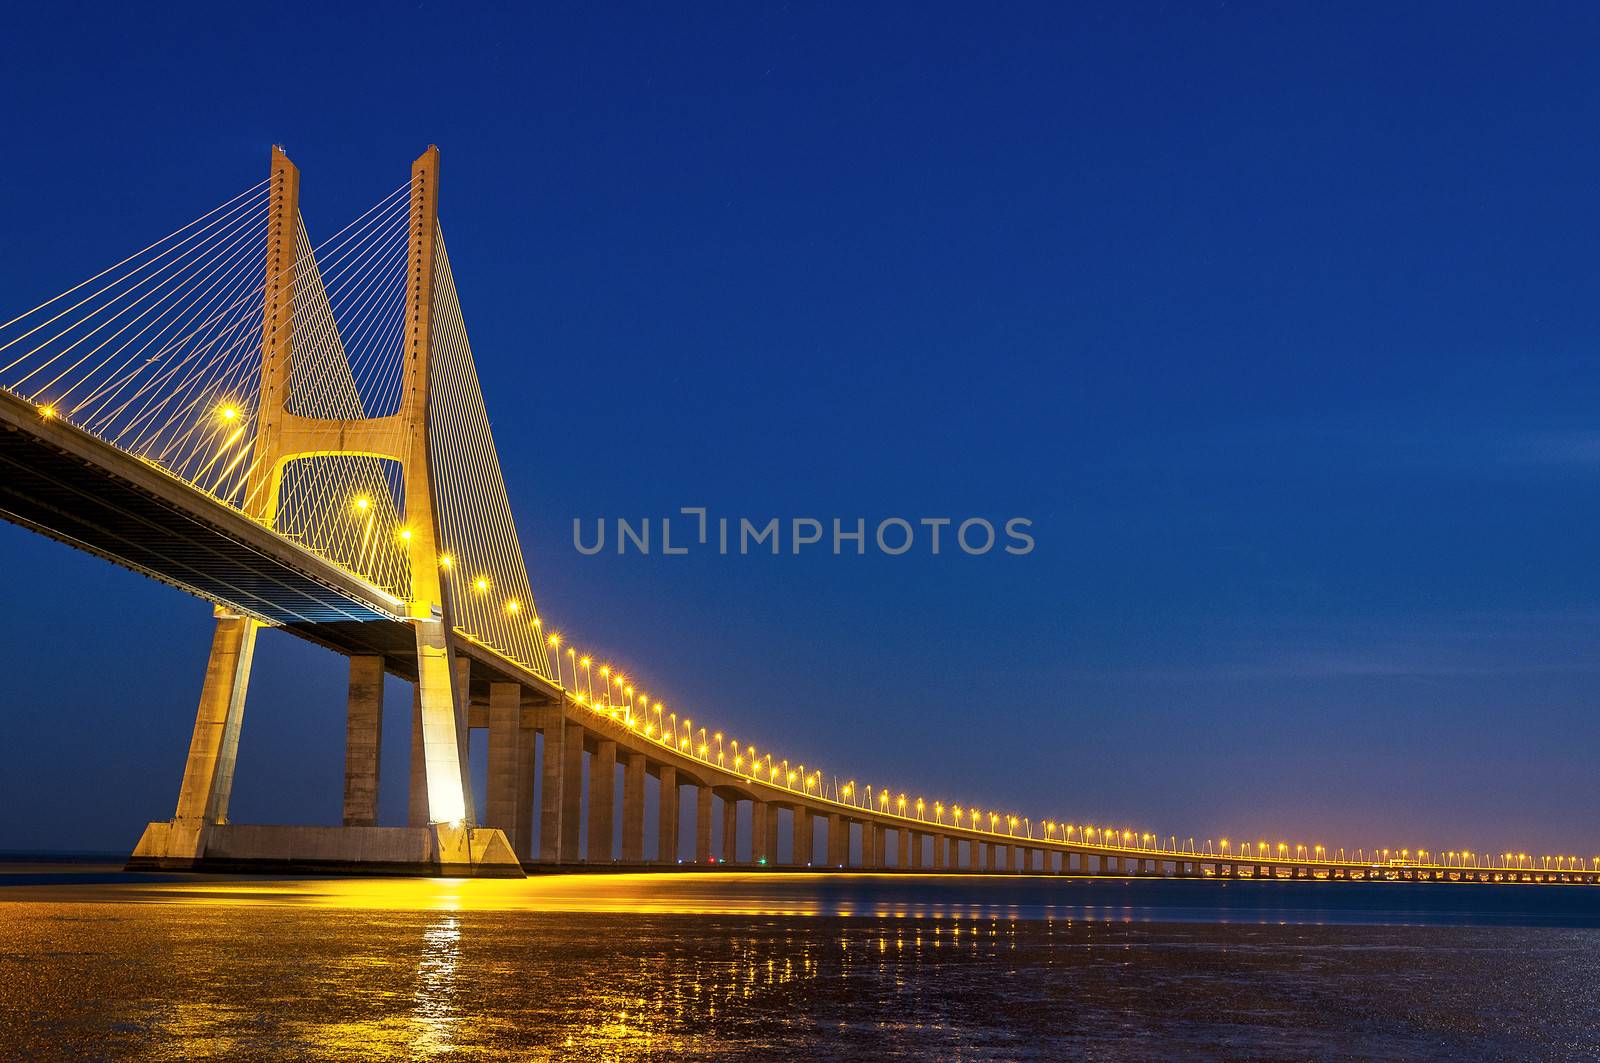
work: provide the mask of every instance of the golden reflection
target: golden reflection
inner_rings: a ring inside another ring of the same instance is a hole
[[[460,957],[460,925],[458,917],[452,912],[431,923],[424,931],[421,953],[418,962],[412,1012],[415,1029],[411,1044],[414,1053],[423,1056],[434,1056],[450,1051],[453,1046],[452,1031],[459,1019],[455,1001],[457,990],[457,968]]]

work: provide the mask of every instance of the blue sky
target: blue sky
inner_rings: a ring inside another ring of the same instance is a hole
[[[428,142],[443,150],[442,218],[537,598],[544,615],[703,720],[836,773],[950,800],[1177,834],[1592,853],[1600,585],[1592,561],[1600,497],[1597,265],[1596,14],[1575,5],[1302,8],[1270,5],[950,6],[507,7],[490,11],[427,3],[400,8],[12,8],[0,16],[8,143],[3,303],[30,307],[264,177],[268,144],[282,142],[303,171],[302,208],[315,238],[393,189]],[[0,534],[8,579],[0,635],[9,744],[0,847],[128,848],[145,820],[170,815],[210,632],[203,604],[8,526]],[[660,516],[688,504],[739,517],[1028,516],[1038,545],[1028,557],[583,557],[571,546],[572,518]],[[270,634],[258,653],[233,814],[238,821],[334,821],[341,797],[343,661]],[[405,695],[392,689],[385,810],[403,816]]]

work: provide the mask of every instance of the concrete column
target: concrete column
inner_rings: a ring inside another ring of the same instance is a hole
[[[175,816],[196,826],[226,821],[243,712],[257,630],[256,621],[241,617],[218,616]]]
[[[659,769],[658,833],[657,862],[674,866],[679,860],[679,788],[675,767],[663,766]]]
[[[1029,850],[1023,846],[1012,845],[1009,865],[1010,871],[1025,872],[1029,870]]]
[[[804,867],[811,862],[814,850],[811,814],[807,808],[796,806],[793,811],[792,832],[792,862],[795,866]]]
[[[738,801],[725,796],[722,801],[723,813],[723,831],[721,851],[722,863],[730,865],[737,862]]]
[[[765,801],[751,800],[751,862],[758,866],[770,865],[772,849],[768,846],[768,807]]]
[[[828,863],[830,867],[838,868],[848,865],[848,830],[843,819],[838,812],[829,812],[827,822],[827,843]]]
[[[901,829],[900,834],[900,840],[902,848],[902,866],[908,869],[921,869],[923,862],[923,839],[925,835],[917,831]]]
[[[515,834],[510,837],[513,848],[522,861],[534,860],[532,849],[532,826],[535,814],[533,808],[537,767],[537,730],[531,726],[523,726],[523,716],[519,705],[518,722],[516,824]]]
[[[413,687],[413,700],[408,801],[408,825],[412,827],[424,827],[428,825],[428,800],[420,689]]]
[[[617,753],[615,741],[600,738],[590,761],[588,836],[588,859],[589,863],[610,864],[614,859],[614,828],[615,776]]]
[[[536,722],[544,737],[543,753],[540,765],[541,782],[540,835],[539,861],[554,864],[563,859],[565,779],[565,726],[564,715],[558,705],[547,705],[537,709]]]
[[[869,821],[861,821],[861,867],[868,869],[873,869],[881,866],[876,857],[876,825]]]
[[[441,620],[415,618],[412,623],[416,642],[418,674],[417,686],[421,705],[424,766],[423,777],[427,792],[427,822],[459,822],[471,825],[475,820],[464,742],[466,728],[462,703],[465,693],[449,648],[449,638]]]
[[[975,859],[976,869],[980,871],[986,871],[990,870],[990,848],[988,843],[980,842],[974,842],[973,844],[976,851],[976,857]]]
[[[643,831],[646,764],[644,753],[628,752],[625,757],[622,832],[622,861],[629,863],[643,863]]]
[[[487,782],[485,826],[502,830],[509,839],[516,832],[517,774],[520,759],[517,744],[520,727],[521,687],[518,683],[492,682],[490,686]]]
[[[583,794],[582,768],[583,762],[584,728],[570,720],[564,723],[561,752],[562,794],[561,809],[560,858],[562,863],[577,863],[580,858],[580,830]]]
[[[937,870],[944,870],[947,866],[948,861],[947,838],[941,835],[934,835],[932,843],[933,852],[932,857],[932,867]]]
[[[763,803],[765,830],[765,852],[769,866],[774,866],[778,863],[777,858],[779,833],[778,810],[776,806]]]
[[[711,788],[699,785],[696,789],[697,800],[696,816],[695,859],[697,863],[704,865],[710,863],[712,855],[712,804],[713,794]]]
[[[882,824],[878,823],[873,826],[873,866],[879,869],[887,868],[887,831]]]
[[[469,723],[471,699],[470,685],[471,659],[464,654],[456,653],[453,657],[454,679],[452,690],[455,697],[455,710],[457,763],[464,810],[463,823],[476,826],[480,821],[476,806],[469,760],[470,746],[470,727]]]
[[[343,825],[348,826],[376,826],[381,745],[384,662],[382,656],[351,656],[350,660],[347,705],[347,734],[343,812]]]

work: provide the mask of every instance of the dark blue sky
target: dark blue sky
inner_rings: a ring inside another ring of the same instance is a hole
[[[1596,14],[1577,5],[1528,9],[1450,4],[1309,11],[1294,5],[1012,6],[1002,11],[921,5],[613,9],[425,4],[332,15],[312,5],[84,10],[15,5],[0,16],[6,145],[3,305],[30,307],[262,178],[273,141],[299,163],[312,237],[328,234],[398,183],[426,143],[442,147],[444,226],[541,612],[698,718],[827,770],[963,802],[1169,833],[1595,854],[1600,482]],[[212,624],[204,604],[6,525],[0,647],[7,740],[0,847],[129,848],[144,820],[170,816]],[[570,542],[573,517],[660,515],[696,503],[733,517],[1029,516],[1039,545],[1027,557],[581,557]],[[344,662],[285,636],[267,634],[258,652],[234,807],[236,820],[330,822],[339,815]],[[384,809],[403,816],[405,693],[391,688]]]

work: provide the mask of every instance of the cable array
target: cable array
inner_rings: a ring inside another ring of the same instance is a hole
[[[264,267],[270,218],[283,204],[281,181],[269,178],[154,243],[0,326],[0,387],[36,405],[44,419],[59,418],[166,470],[215,499],[254,516],[267,508],[274,479],[258,444],[262,350],[279,338],[262,311],[269,278]],[[315,249],[297,216],[293,272],[292,369],[286,409],[307,418],[359,421],[398,406],[409,182],[393,191]],[[404,509],[399,464],[369,455],[314,455],[285,463],[276,507],[266,518],[280,532],[395,594],[408,593],[410,572],[397,513]]]
[[[429,431],[443,569],[457,629],[547,678],[551,674],[539,621],[478,378],[442,231],[436,233],[432,336],[433,359],[430,383]]]
[[[261,333],[262,254],[268,218],[281,192],[264,181],[106,270],[0,326],[0,387],[37,405],[42,416],[64,418],[114,446],[158,464],[211,495],[238,504],[253,439],[248,427],[258,392]]]
[[[401,382],[399,369],[405,285],[406,228],[409,185],[400,187],[365,214],[359,223],[314,250],[301,223],[297,235],[292,368],[285,408],[297,416],[359,423],[392,411],[398,406]],[[410,592],[409,556],[405,540],[403,467],[397,461],[365,453],[331,453],[297,457],[284,465],[275,527],[282,533],[402,598]],[[366,437],[388,453],[398,452],[403,428],[392,421]]]

